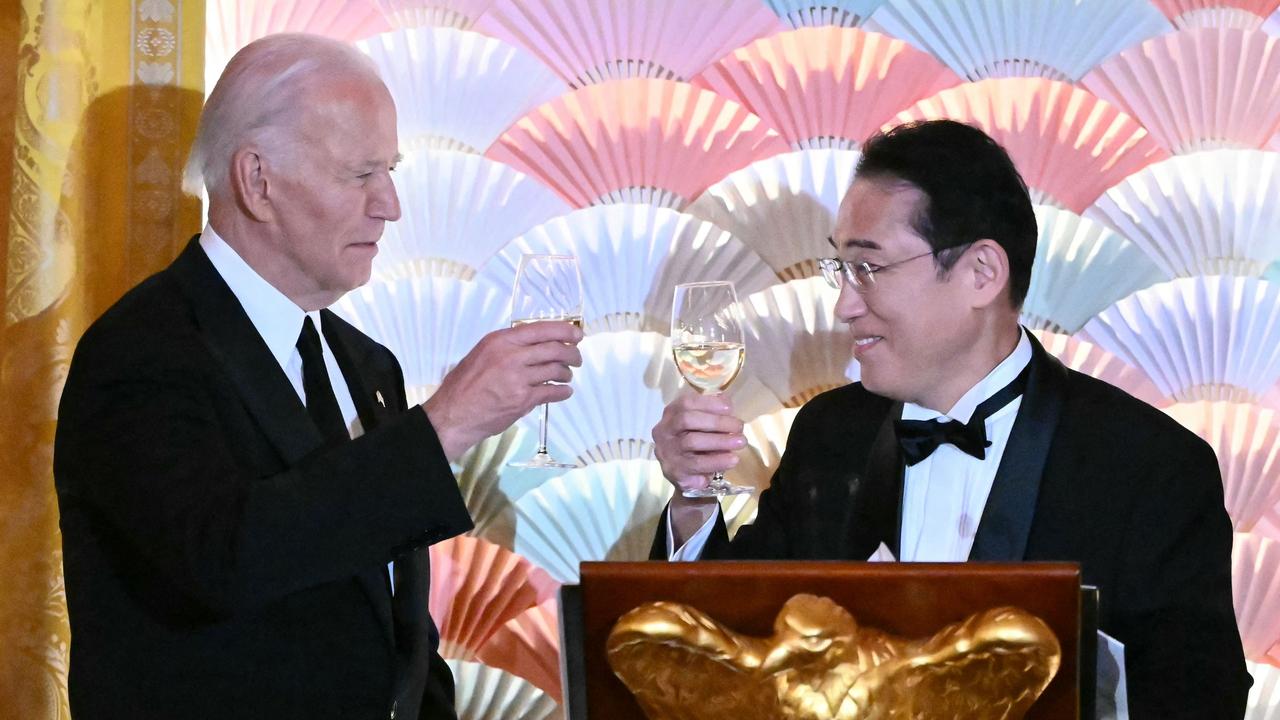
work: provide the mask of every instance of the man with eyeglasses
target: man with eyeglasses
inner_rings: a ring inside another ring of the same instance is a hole
[[[654,558],[866,559],[883,546],[903,561],[1076,561],[1085,582],[1101,588],[1100,629],[1124,645],[1129,710],[1133,718],[1240,718],[1250,682],[1231,604],[1231,530],[1215,455],[1207,444],[1163,414],[1109,385],[1063,367],[1019,323],[1019,310],[1029,287],[1037,236],[1036,220],[1025,184],[1004,149],[974,127],[945,120],[911,123],[875,136],[865,144],[854,182],[841,203],[831,244],[837,256],[818,261],[824,277],[840,291],[835,313],[849,328],[852,354],[860,361],[861,381],[819,395],[799,410],[783,458],[760,502],[757,518],[730,542],[716,500],[682,498],[681,490],[702,487],[711,472],[732,468],[747,440],[725,397],[684,394],[668,406],[652,434],[664,474],[677,489],[655,539]]]

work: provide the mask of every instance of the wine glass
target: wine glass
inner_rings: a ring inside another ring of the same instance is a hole
[[[511,327],[534,322],[550,320],[567,321],[581,328],[583,308],[581,277],[576,257],[570,255],[524,254],[520,262],[513,288],[511,318]],[[557,461],[549,453],[547,447],[547,429],[549,406],[543,403],[540,414],[538,447],[533,457],[526,461],[509,462],[509,466],[528,468],[576,468],[576,464]]]
[[[701,394],[718,394],[730,385],[738,375],[745,361],[745,348],[734,286],[731,282],[698,282],[677,285],[675,289],[671,325],[674,361],[682,377]],[[720,497],[754,492],[752,487],[733,485],[727,482],[722,472],[715,472],[705,488],[683,491],[685,497]]]

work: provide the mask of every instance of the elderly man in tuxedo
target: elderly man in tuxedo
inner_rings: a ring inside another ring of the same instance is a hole
[[[539,323],[491,332],[449,373],[426,404],[407,406],[401,367],[391,353],[324,308],[368,279],[385,223],[401,215],[391,175],[399,159],[394,101],[369,60],[344,43],[303,35],[277,35],[253,42],[231,60],[204,107],[188,173],[209,190],[209,223],[169,267],[131,290],[90,327],[76,348],[60,409],[54,459],[72,637],[69,683],[72,714],[77,718],[454,718],[452,677],[437,652],[438,633],[428,613],[428,546],[472,527],[449,462],[538,405],[567,398],[572,367],[580,364],[580,330],[567,323]]]
[[[1240,718],[1250,685],[1231,602],[1231,530],[1214,453],[1204,442],[1162,414],[1116,388],[1063,367],[1018,322],[1019,309],[1028,290],[1038,234],[1026,186],[1003,148],[974,127],[946,120],[901,125],[866,142],[855,179],[838,209],[832,257],[819,261],[826,277],[840,292],[836,310],[861,369],[861,381],[815,397],[796,416],[781,463],[760,500],[757,519],[729,541],[715,499],[689,499],[676,492],[653,545],[655,558],[867,559],[882,543],[903,561],[1076,561],[1086,582],[1101,588],[1100,628],[1125,645],[1129,706],[1134,718]],[[664,474],[679,489],[703,487],[708,473],[732,467],[746,440],[724,397],[687,394],[670,403],[652,433]]]

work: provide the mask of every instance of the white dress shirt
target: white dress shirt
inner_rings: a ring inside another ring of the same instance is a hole
[[[1007,443],[1021,400],[1020,396],[987,418],[985,426],[990,445],[983,459],[974,458],[950,444],[940,445],[928,458],[905,470],[899,559],[905,561],[938,562],[967,560],[983,510]],[[923,420],[938,418],[968,422],[977,406],[1010,383],[1030,362],[1032,355],[1030,342],[1024,330],[1014,350],[985,377],[967,391],[945,415],[908,402],[903,405],[902,419]],[[674,548],[674,534],[668,516],[667,531],[668,554],[671,560],[697,560],[715,524],[714,515],[679,548]]]

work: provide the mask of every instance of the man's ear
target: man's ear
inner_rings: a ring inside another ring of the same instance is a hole
[[[244,146],[237,150],[232,157],[229,180],[230,187],[237,203],[248,217],[260,222],[268,222],[274,218],[274,209],[271,202],[271,187],[262,156],[255,146]]]
[[[974,293],[974,307],[984,307],[1007,298],[1011,278],[1008,258],[1003,248],[992,239],[980,239],[969,248],[963,260],[966,265],[965,272]]]

